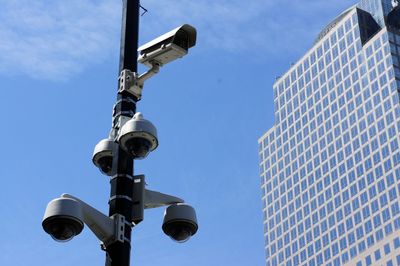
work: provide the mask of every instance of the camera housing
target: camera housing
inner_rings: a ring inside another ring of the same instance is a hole
[[[61,197],[53,200],[48,203],[42,222],[43,229],[55,240],[61,242],[69,241],[76,235],[80,234],[86,224],[90,229],[102,243],[105,246],[116,241],[123,241],[124,233],[125,220],[122,215],[116,214],[111,217],[105,215],[96,209],[79,199],[68,194],[63,194]]]
[[[161,66],[184,56],[188,53],[189,48],[195,46],[196,42],[197,32],[195,28],[188,24],[184,24],[157,38],[143,45],[138,49],[139,55],[138,62],[150,67],[157,65]]]
[[[109,139],[103,139],[96,145],[93,153],[92,160],[92,161],[96,167],[98,167],[101,172],[106,175],[110,176],[111,174],[112,169],[113,153],[113,149],[116,144],[113,140]]]
[[[82,210],[79,202],[75,200],[67,198],[57,198],[48,203],[42,223],[43,228],[46,233],[50,234],[53,239],[60,242],[70,241],[74,236],[80,234],[84,227]]]
[[[166,235],[167,235],[173,240],[179,243],[183,243],[190,239],[190,237],[197,233],[198,227],[196,214],[194,208],[189,205],[182,203],[177,203],[169,206],[165,211],[163,224],[162,229]]]
[[[157,131],[154,125],[149,121],[143,118],[143,115],[139,112],[138,112],[127,122],[122,126],[119,136],[118,140],[121,147],[123,149],[135,159],[142,159],[146,157],[149,153],[157,148],[158,144]]]

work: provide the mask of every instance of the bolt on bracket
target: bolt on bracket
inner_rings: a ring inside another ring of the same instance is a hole
[[[101,249],[105,251],[107,250],[107,246],[116,242],[122,242],[129,241],[125,236],[125,227],[127,226],[131,226],[130,224],[126,222],[126,220],[124,216],[120,214],[114,214],[114,215],[110,217],[113,221],[114,232],[113,233],[110,237],[104,240],[100,243]]]
[[[143,85],[138,83],[138,74],[127,69],[123,69],[125,70],[122,70],[120,75],[119,78],[119,91],[120,93],[125,91],[128,92],[134,96],[139,100],[140,100],[142,95]]]

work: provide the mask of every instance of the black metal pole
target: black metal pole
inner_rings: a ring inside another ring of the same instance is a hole
[[[132,201],[133,187],[134,183],[133,178],[133,159],[117,145],[114,151],[112,175],[110,182],[111,188],[109,203],[109,215],[119,214],[124,216],[127,223],[125,227],[125,238],[123,242],[119,241],[113,243],[106,247],[106,266],[130,266],[131,236],[131,227],[127,225],[132,223],[132,212],[133,206]],[[126,69],[137,73],[137,54],[139,26],[139,12],[140,5],[139,0],[123,0],[123,4],[121,38],[119,71]],[[132,117],[136,111],[136,102],[139,100],[127,92],[119,92],[117,98],[117,102],[114,107],[113,114],[113,126],[115,129],[121,116]]]

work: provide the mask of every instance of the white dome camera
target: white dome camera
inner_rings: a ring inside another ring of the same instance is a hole
[[[118,140],[121,147],[123,149],[131,155],[135,159],[142,159],[146,157],[149,153],[157,148],[158,144],[157,131],[154,125],[149,121],[143,118],[143,115],[140,113],[136,113],[131,119],[122,126],[119,136]]]
[[[194,208],[189,205],[182,203],[177,203],[169,206],[165,211],[163,224],[162,229],[166,235],[167,235],[173,240],[180,243],[186,242],[192,236],[197,232],[198,228],[197,220],[196,215]]]
[[[113,140],[109,139],[103,139],[96,145],[93,153],[92,160],[95,166],[97,166],[103,174],[110,176],[111,175],[113,158],[113,151],[114,145],[117,145]]]
[[[50,234],[53,239],[60,242],[70,241],[74,236],[80,234],[84,227],[82,210],[79,202],[73,199],[67,198],[57,198],[48,203],[43,220],[42,225],[46,233]]]
[[[80,234],[86,224],[89,228],[104,245],[117,241],[123,241],[124,227],[125,222],[124,217],[120,215],[115,215],[110,218],[78,198],[64,193],[60,198],[56,198],[48,203],[43,219],[42,224],[43,228],[46,233],[50,234],[53,239],[60,242],[65,242],[70,240],[76,235]]]

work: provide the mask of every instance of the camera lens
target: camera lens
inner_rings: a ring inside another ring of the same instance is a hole
[[[136,137],[137,138],[132,138],[126,141],[126,145],[125,143],[126,148],[131,155],[135,158],[145,158],[148,154],[150,152],[151,146],[151,142],[148,140],[144,138],[140,138]]]
[[[101,172],[107,175],[111,174],[112,167],[112,163],[113,157],[111,156],[104,156],[98,159],[98,165],[100,168]]]
[[[166,234],[173,240],[177,242],[182,243],[188,241],[193,234],[195,233],[196,229],[196,228],[193,224],[186,221],[172,221],[174,222],[167,223],[163,225],[163,229]]]
[[[45,231],[50,234],[53,239],[60,242],[65,242],[71,240],[74,236],[79,234],[83,230],[83,223],[77,220],[72,217],[50,217],[44,220],[42,224]]]

